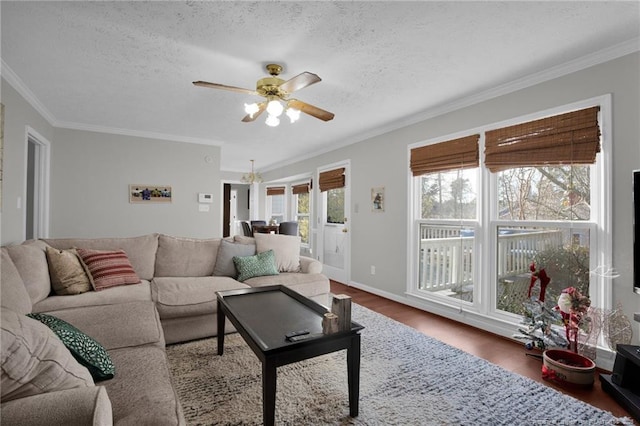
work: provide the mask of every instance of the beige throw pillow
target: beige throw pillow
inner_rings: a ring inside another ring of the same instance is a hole
[[[3,402],[32,395],[60,390],[94,386],[93,380],[87,369],[76,361],[70,352],[52,331],[45,325],[24,315],[18,314],[6,308],[1,308],[1,398]]]
[[[300,236],[294,236],[275,234],[269,234],[255,233],[254,236],[256,244],[256,252],[261,253],[269,250],[273,250],[275,254],[276,264],[279,272],[300,272],[300,248],[301,240]]]
[[[51,278],[51,282],[54,292],[58,295],[71,295],[80,294],[92,290],[93,287],[90,279],[90,275],[81,261],[75,249],[63,250],[47,247],[46,254]]]

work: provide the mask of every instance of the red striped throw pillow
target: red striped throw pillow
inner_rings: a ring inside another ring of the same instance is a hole
[[[93,279],[94,291],[100,291],[116,286],[140,283],[140,279],[133,268],[124,250],[108,251],[84,249],[78,249],[76,251],[91,274]]]

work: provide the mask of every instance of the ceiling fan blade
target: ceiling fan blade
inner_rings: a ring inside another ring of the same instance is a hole
[[[241,93],[256,95],[258,93],[254,90],[246,89],[233,86],[223,85],[224,84],[213,83],[202,81],[196,81],[192,83],[197,86],[210,88],[226,90]]]
[[[307,103],[294,99],[288,100],[288,106],[292,108],[300,110],[302,112],[324,121],[329,121],[334,118],[334,114]]]
[[[283,83],[278,87],[288,93],[293,93],[293,92],[304,88],[313,84],[321,81],[321,78],[315,74],[308,72],[304,72],[296,76]]]
[[[258,108],[259,108],[257,112],[253,114],[253,118],[250,114],[248,114],[240,121],[245,122],[251,122],[255,120],[266,110],[267,102],[262,102],[258,104]]]

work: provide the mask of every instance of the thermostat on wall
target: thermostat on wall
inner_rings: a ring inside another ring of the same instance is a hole
[[[213,201],[213,195],[209,193],[199,193],[199,202],[202,203],[212,203]]]

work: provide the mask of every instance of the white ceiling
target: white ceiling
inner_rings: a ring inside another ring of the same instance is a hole
[[[414,122],[462,101],[489,96],[490,90],[569,63],[581,63],[579,58],[594,57],[594,53],[638,51],[640,31],[640,2],[622,2],[205,2],[191,1],[149,2],[1,2],[1,48],[3,75],[56,126],[222,145],[221,170],[246,171],[255,157],[257,168],[263,171]],[[296,93],[296,98],[335,113],[335,119],[326,123],[305,114],[295,125],[284,120],[278,128],[265,126],[264,115],[253,123],[242,123],[243,104],[261,99],[253,96],[192,86],[192,81],[201,80],[254,89],[256,80],[265,76],[264,65],[272,62],[284,64],[284,80],[306,71],[318,74],[323,81]]]

